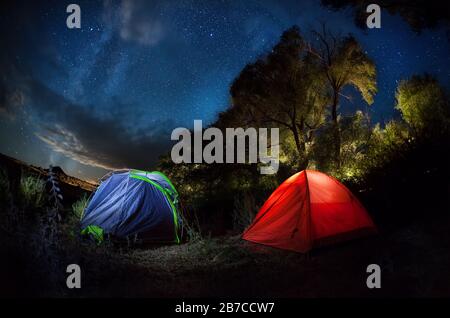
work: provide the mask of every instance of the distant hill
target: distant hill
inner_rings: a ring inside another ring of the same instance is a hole
[[[61,167],[55,166],[52,169],[57,176],[60,183],[60,186],[64,197],[67,202],[65,203],[70,203],[78,200],[83,193],[89,194],[95,190],[98,184],[88,182],[66,174]],[[44,179],[48,178],[49,169],[47,169],[28,164],[22,161],[0,153],[0,169],[5,170],[13,184],[19,182],[22,173],[36,175]]]
[[[56,166],[52,167],[53,172],[60,175],[64,175],[68,176],[67,175],[60,166]]]

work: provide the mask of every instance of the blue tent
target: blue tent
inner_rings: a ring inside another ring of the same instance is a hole
[[[179,243],[180,216],[178,210],[178,194],[174,186],[166,176],[159,172],[149,172],[137,170],[116,171],[103,178],[100,185],[91,199],[88,203],[81,220],[82,233],[92,233],[102,237],[104,232],[119,237],[133,236],[137,234],[139,238],[145,241],[166,242],[174,242]]]

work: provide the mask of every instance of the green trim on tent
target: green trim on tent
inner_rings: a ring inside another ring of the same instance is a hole
[[[149,172],[137,170],[134,170],[130,171],[130,177],[132,178],[141,180],[149,183],[153,185],[165,196],[169,203],[170,204],[173,216],[175,228],[175,239],[176,243],[180,243],[180,240],[178,236],[178,219],[177,210],[172,200],[167,192],[167,190],[165,189],[160,185],[156,182],[148,178],[135,173],[133,172],[135,171],[149,173],[151,172]]]
[[[168,177],[163,173],[159,171],[153,171],[151,172],[143,170],[135,169],[134,169],[129,172],[132,174],[142,173],[149,174],[157,174],[163,178],[169,185],[176,196],[177,197],[179,195],[175,187]],[[176,197],[175,199],[177,199]]]
[[[169,185],[170,185],[174,192],[178,195],[178,193],[176,189],[170,180],[164,173],[157,171],[153,171],[150,173],[155,174],[157,174],[164,178]]]
[[[102,228],[98,226],[94,225],[89,225],[81,231],[81,234],[84,235],[91,235],[94,239],[99,246],[104,240],[104,232]]]

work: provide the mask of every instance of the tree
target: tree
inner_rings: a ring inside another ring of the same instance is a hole
[[[317,43],[315,47],[309,46],[310,57],[316,61],[318,70],[324,75],[331,98],[331,117],[334,128],[334,159],[339,168],[340,162],[341,137],[338,120],[338,108],[341,97],[350,98],[341,93],[346,86],[351,86],[358,90],[364,99],[369,105],[373,103],[373,96],[377,92],[376,81],[376,68],[374,63],[367,55],[353,36],[349,35],[345,37],[338,37],[334,35],[327,30],[324,24],[321,32],[313,32],[316,37]]]
[[[449,124],[450,112],[448,99],[444,91],[436,79],[426,74],[421,76],[416,75],[407,80],[401,81],[396,92],[396,97],[397,103],[396,107],[401,113],[404,120],[411,128],[416,137],[424,133],[429,133],[433,131],[438,131],[444,128]]]
[[[407,22],[414,31],[418,33],[424,29],[429,28],[435,28],[442,23],[449,29],[450,13],[449,6],[447,1],[435,1],[432,3],[428,0],[378,0],[375,3],[388,12],[393,15],[398,14]],[[366,21],[368,14],[366,11],[368,5],[375,2],[372,0],[321,0],[322,4],[331,8],[337,10],[349,7],[349,6],[353,8],[355,19],[355,24],[361,28],[366,28]]]
[[[233,114],[232,117],[239,117],[239,123],[250,124],[260,126],[275,126],[288,131],[292,136],[294,140],[298,158],[297,163],[299,169],[305,169],[308,164],[308,158],[306,144],[312,137],[312,132],[323,122],[324,107],[326,103],[326,97],[322,93],[323,81],[305,60],[306,55],[305,44],[298,27],[292,27],[283,33],[279,42],[268,55],[260,58],[254,63],[247,65],[231,85],[232,107],[228,115]]]

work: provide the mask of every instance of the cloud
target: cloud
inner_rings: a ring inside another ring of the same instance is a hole
[[[29,50],[28,34],[32,34],[27,21],[27,32],[19,35],[13,31],[0,33],[0,42],[5,44],[0,51],[0,106],[1,119],[11,120],[17,118],[15,125],[22,125],[42,142],[37,143],[43,147],[47,146],[53,151],[86,165],[109,169],[131,168],[148,169],[156,164],[160,155],[168,152],[172,143],[168,129],[174,124],[168,122],[152,122],[143,127],[143,119],[134,120],[139,115],[133,105],[124,105],[118,100],[112,99],[104,102],[109,102],[106,113],[104,105],[96,105],[79,102],[81,98],[69,100],[51,89],[44,83],[33,76],[32,62],[25,59]],[[56,62],[56,55],[45,55],[39,50],[36,58],[42,63],[52,62],[51,70],[64,70]],[[105,42],[94,61],[100,61],[108,52],[108,45],[117,45],[105,35]],[[115,22],[114,28],[119,26],[129,29],[129,40],[139,40],[138,34],[133,33],[131,20],[124,24]],[[146,43],[155,43],[161,37],[141,34],[142,40]],[[130,19],[134,19],[138,9],[138,2],[132,5]],[[22,11],[16,10],[14,14],[19,17]],[[113,14],[120,15],[117,6]],[[139,124],[138,128],[131,126],[135,123]],[[0,21],[0,25],[4,26],[4,21]],[[38,36],[39,40],[46,37]],[[35,143],[32,148],[37,148]],[[103,113],[98,112],[103,109]]]
[[[75,159],[82,164],[109,169],[114,168],[103,164],[94,159],[88,154],[86,149],[76,135],[70,131],[60,125],[56,124],[53,128],[47,127],[38,132],[35,133],[37,137],[50,146],[53,150],[66,156],[67,157]]]
[[[38,82],[29,82],[28,93],[33,103],[32,111],[29,116],[33,116],[36,127],[35,135],[54,151],[62,154],[67,157],[86,165],[107,169],[116,169],[129,168],[148,169],[156,164],[160,155],[169,151],[172,143],[168,129],[172,123],[166,123],[152,124],[153,128],[128,130],[124,127],[120,116],[100,116],[96,115],[92,106],[75,105]]]
[[[0,76],[0,116],[11,120],[15,120],[16,116],[22,113],[25,100],[24,94],[21,89],[14,84],[18,81],[18,77],[19,71],[17,67],[12,63],[8,59],[9,55],[2,52],[0,55],[0,69],[2,70],[2,74]]]
[[[163,38],[165,34],[165,30],[161,13],[162,13],[162,2],[158,1],[147,1],[139,0],[135,1],[129,0],[123,0],[119,12],[119,33],[121,38],[126,41],[133,41],[146,46],[153,46],[159,43]]]
[[[24,97],[22,92],[18,90],[11,90],[7,89],[4,85],[0,85],[0,116],[2,116],[12,120],[15,119],[17,114],[22,112],[23,108],[24,101]]]

